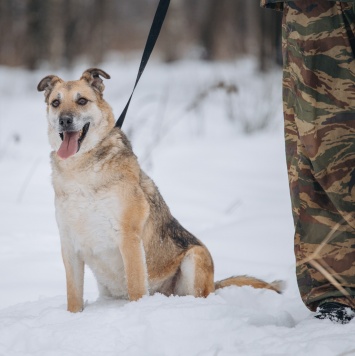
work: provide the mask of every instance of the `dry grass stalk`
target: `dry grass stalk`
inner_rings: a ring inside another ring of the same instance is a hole
[[[355,303],[353,299],[348,292],[342,287],[341,283],[346,284],[342,277],[331,268],[320,256],[320,252],[329,241],[333,238],[334,234],[341,225],[342,223],[346,221],[350,214],[347,215],[341,222],[336,224],[322,242],[312,254],[308,257],[298,262],[297,262],[296,266],[299,266],[303,264],[308,263],[322,274],[336,289],[340,291],[343,295],[349,302],[352,307],[355,308]]]

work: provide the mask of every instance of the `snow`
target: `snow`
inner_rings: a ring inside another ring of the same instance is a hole
[[[345,325],[315,319],[300,300],[294,272],[293,229],[286,173],[282,127],[281,88],[281,73],[277,70],[264,76],[258,73],[252,60],[248,58],[232,63],[212,64],[188,61],[170,65],[152,61],[147,68],[136,91],[123,128],[132,139],[133,147],[145,170],[155,181],[176,218],[207,245],[214,259],[216,280],[233,275],[247,274],[270,281],[281,278],[288,283],[283,295],[266,290],[257,290],[250,287],[230,287],[219,290],[205,299],[156,295],[143,298],[137,302],[98,299],[96,284],[90,271],[86,271],[85,288],[86,307],[82,313],[72,314],[66,311],[65,276],[60,254],[60,244],[54,216],[53,192],[50,181],[49,150],[46,134],[45,107],[42,93],[37,93],[36,86],[40,79],[53,71],[44,68],[34,72],[0,67],[0,198],[0,355],[153,355],[346,355],[355,354],[355,322]],[[100,66],[113,77],[106,84],[105,96],[118,116],[133,88],[138,62],[115,56]],[[202,100],[200,94],[220,81],[238,86],[238,94],[227,95],[224,90],[211,90]],[[76,78],[91,64],[81,63],[73,69],[56,71],[65,80]],[[246,134],[261,125],[267,126],[263,131]]]

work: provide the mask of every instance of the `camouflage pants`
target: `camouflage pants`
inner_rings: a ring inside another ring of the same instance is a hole
[[[321,299],[343,296],[337,287],[342,286],[351,296],[355,296],[355,37],[355,17],[353,3],[320,0],[316,1],[302,0],[284,3],[283,28],[283,50],[284,66],[283,89],[287,164],[295,229],[295,251],[297,266],[297,278],[301,297],[310,310],[314,310]]]

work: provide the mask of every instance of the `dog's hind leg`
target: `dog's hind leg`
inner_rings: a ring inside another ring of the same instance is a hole
[[[174,294],[182,296],[185,295],[192,295],[196,297],[207,297],[210,293],[214,292],[214,268],[212,259],[207,249],[203,246],[194,246],[187,251],[181,263],[175,286]]]

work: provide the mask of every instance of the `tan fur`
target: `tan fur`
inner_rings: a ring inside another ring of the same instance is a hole
[[[81,261],[74,265],[68,260],[66,255],[64,253],[63,257],[63,261],[65,266],[66,273],[67,291],[67,295],[68,311],[75,312],[82,311],[83,305],[83,293],[84,271],[84,262]],[[81,283],[75,283],[75,274],[79,274],[79,278],[77,278]]]
[[[272,290],[278,293],[282,293],[283,287],[284,289],[284,285],[283,281],[279,281],[279,280],[268,283],[262,280],[254,278],[255,277],[245,276],[235,276],[216,282],[215,284],[215,288],[216,290],[222,288],[230,286],[251,286],[255,288],[268,289]]]
[[[44,91],[47,105],[48,135],[53,150],[51,154],[52,176],[55,193],[56,215],[61,238],[62,252],[66,273],[67,284],[68,310],[72,312],[83,310],[83,295],[84,263],[90,267],[96,277],[101,296],[127,298],[137,301],[141,296],[156,293],[184,295],[190,294],[199,297],[205,297],[218,288],[230,285],[251,285],[257,288],[267,288],[280,292],[277,287],[253,278],[235,277],[214,284],[214,270],[212,257],[201,241],[184,229],[172,215],[154,183],[141,169],[128,140],[122,131],[114,127],[114,117],[111,109],[102,96],[104,86],[100,77],[109,78],[108,74],[98,69],[93,68],[85,71],[79,80],[66,82],[56,76],[48,76],[39,83],[38,90]],[[62,144],[59,134],[63,130],[58,121],[65,114],[73,118],[73,131],[79,132],[86,124],[90,124],[88,131],[77,153],[65,159],[61,159],[56,152]],[[80,97],[88,100],[86,105],[78,105]],[[60,101],[59,107],[54,107],[54,100]]]
[[[121,230],[122,236],[122,240],[120,244],[120,250],[126,252],[122,254],[126,276],[130,276],[127,280],[128,295],[131,300],[137,300],[143,296],[146,292],[147,286],[146,273],[146,266],[142,258],[141,254],[143,250],[143,245],[141,245],[141,238],[143,230],[149,211],[149,207],[143,195],[140,191],[132,189],[124,192],[125,196],[132,197],[127,199],[126,198],[127,204],[122,215]]]

